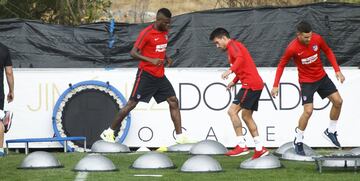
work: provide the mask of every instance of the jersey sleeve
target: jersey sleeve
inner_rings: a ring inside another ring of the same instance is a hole
[[[237,76],[236,75],[232,81],[235,85],[239,80],[239,77]]]
[[[149,38],[147,37],[149,36],[145,36],[148,34],[148,31],[144,30],[142,31],[141,31],[134,45],[134,47],[135,47],[140,50],[145,46]]]
[[[334,68],[335,72],[339,72],[340,70],[339,66],[336,60],[336,58],[333,52],[329,46],[327,44],[323,38],[319,35],[319,44],[321,49],[325,54],[328,60],[332,66]]]
[[[238,47],[234,47],[236,48],[230,48],[229,51],[229,55],[235,58],[235,61],[233,62],[231,67],[230,68],[231,71],[233,72],[237,72],[243,61],[243,55]]]
[[[10,52],[7,48],[6,51],[6,52],[4,64],[5,68],[7,66],[12,66],[11,55],[10,57]]]
[[[278,87],[281,77],[285,68],[285,67],[293,56],[293,52],[289,46],[285,51],[285,52],[281,58],[277,68],[274,82],[273,87]]]

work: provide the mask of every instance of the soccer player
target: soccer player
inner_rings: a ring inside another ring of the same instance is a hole
[[[330,112],[330,119],[328,128],[324,132],[324,136],[333,143],[336,147],[341,148],[340,144],[337,138],[336,126],[340,113],[343,101],[337,89],[324,70],[322,62],[320,59],[320,49],[324,52],[328,60],[331,64],[335,71],[337,79],[342,83],[344,82],[345,78],[341,72],[334,54],[320,35],[313,32],[311,26],[308,22],[302,21],[297,26],[297,36],[288,46],[284,54],[281,58],[277,69],[272,91],[270,92],[274,98],[278,95],[278,87],[281,76],[285,67],[292,57],[298,69],[298,74],[301,91],[302,104],[304,109],[299,121],[294,142],[295,152],[300,155],[305,155],[303,148],[303,137],[308,121],[312,114],[313,110],[313,96],[316,91],[322,99],[327,98],[331,101],[332,105]]]
[[[172,59],[166,56],[166,51],[168,40],[168,34],[171,17],[171,11],[165,8],[162,8],[158,10],[156,17],[156,21],[141,31],[130,53],[133,58],[140,60],[134,86],[130,97],[126,105],[122,108],[110,127],[102,132],[100,136],[103,140],[110,142],[114,142],[115,140],[114,130],[117,130],[121,125],[121,123],[128,113],[135,108],[139,101],[148,103],[153,96],[158,104],[166,100],[169,105],[171,117],[176,131],[176,142],[181,144],[189,142],[186,135],[182,133],[181,122],[181,118],[178,100],[171,84],[164,74],[164,68],[165,60],[169,67],[172,63]]]
[[[10,53],[7,47],[1,43],[0,44],[0,157],[1,157],[5,156],[4,147],[3,149],[4,133],[8,132],[10,128],[12,121],[12,112],[7,111],[3,111],[4,105],[5,96],[4,95],[4,87],[3,83],[4,75],[4,69],[9,90],[9,91],[7,95],[7,99],[8,103],[12,102],[14,98],[14,78],[13,74],[12,63],[10,55]]]
[[[227,51],[229,62],[231,66],[230,69],[223,73],[221,77],[226,80],[231,73],[235,73],[235,78],[228,84],[227,89],[229,90],[240,80],[242,84],[242,88],[240,89],[228,111],[231,120],[237,137],[238,143],[234,149],[226,153],[227,156],[238,156],[248,154],[249,150],[242,132],[242,124],[238,114],[242,109],[242,118],[246,124],[255,142],[255,150],[252,159],[255,159],[269,154],[269,151],[263,146],[258,133],[257,126],[253,119],[252,115],[258,108],[258,104],[264,84],[263,81],[258,72],[255,64],[250,54],[245,46],[241,43],[235,40],[231,39],[227,30],[223,28],[217,28],[210,34],[210,39],[217,47],[224,51]]]

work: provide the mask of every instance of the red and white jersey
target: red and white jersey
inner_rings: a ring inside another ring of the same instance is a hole
[[[155,29],[153,24],[152,24],[147,27],[141,31],[136,41],[134,46],[140,50],[141,55],[151,58],[158,58],[164,60],[166,55],[166,51],[168,40],[168,32],[166,31],[159,31]],[[156,77],[163,77],[164,75],[164,64],[159,65],[161,66],[153,65],[152,63],[142,60],[141,60],[138,66],[140,70],[141,69],[147,72]]]
[[[336,61],[336,57],[332,51],[328,46],[321,36],[315,33],[312,33],[311,39],[308,45],[303,44],[296,38],[289,44],[283,56],[281,57],[280,62],[277,68],[276,74],[273,86],[278,87],[279,82],[285,67],[291,59],[292,57],[296,65],[298,70],[299,83],[310,83],[315,82],[323,78],[326,74],[325,70],[324,70],[322,62],[320,58],[320,50],[322,50],[325,54],[335,71],[336,72],[341,71]]]
[[[230,40],[227,45],[227,47],[228,59],[231,66],[230,68],[236,75],[236,76],[232,82],[236,83],[240,80],[242,84],[242,88],[250,89],[255,90],[262,90],[264,86],[264,85],[263,81],[258,72],[255,64],[250,54],[245,46],[241,43],[235,40]]]

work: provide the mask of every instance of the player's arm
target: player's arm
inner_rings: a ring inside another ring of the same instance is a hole
[[[166,55],[165,54],[165,59],[167,63],[167,67],[170,67],[172,65],[173,61],[173,59],[169,57]]]
[[[147,32],[149,31],[143,30],[139,35],[131,51],[130,50],[130,54],[134,59],[146,61],[151,63],[155,65],[161,65],[163,61],[163,60],[156,58],[156,59],[144,56],[141,53],[141,51],[146,44],[148,43],[149,39],[147,35]]]
[[[230,82],[228,84],[226,88],[228,90],[229,90],[235,85],[236,85],[239,80],[239,79],[236,75],[233,80]]]
[[[288,47],[285,51],[284,55],[281,58],[277,68],[274,82],[273,87],[271,93],[274,98],[278,95],[278,88],[281,77],[285,68],[285,67],[293,56],[293,53],[291,49],[289,48]]]
[[[157,58],[151,58],[141,55],[140,49],[139,49],[135,46],[134,46],[131,51],[130,54],[134,59],[146,61],[151,63],[155,65],[160,65],[164,62],[161,59]]]
[[[223,80],[227,79],[230,74],[237,71],[240,66],[240,65],[242,61],[239,59],[242,59],[242,57],[237,57],[236,61],[234,63],[230,68],[231,69],[229,69],[222,74],[222,79],[225,79]]]
[[[230,74],[234,72],[237,72],[240,67],[241,67],[241,63],[245,61],[243,61],[243,56],[240,50],[239,49],[235,50],[232,48],[228,48],[228,52],[229,56],[236,57],[235,61],[234,62],[231,66],[230,69],[223,73],[222,76],[223,79],[227,79]],[[237,79],[236,83],[238,81]]]
[[[325,54],[328,60],[334,69],[334,72],[335,70],[337,80],[338,80],[342,83],[344,82],[345,78],[342,73],[341,74],[340,68],[336,60],[336,58],[333,52],[322,37],[320,37],[320,47],[321,49]]]
[[[7,82],[9,89],[9,94],[8,92],[7,99],[8,103],[12,102],[14,98],[14,79],[12,66],[6,66],[5,69],[5,71]]]

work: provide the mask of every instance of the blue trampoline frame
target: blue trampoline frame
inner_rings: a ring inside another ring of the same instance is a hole
[[[56,122],[56,115],[59,109],[60,104],[65,97],[69,92],[75,88],[82,86],[94,85],[103,87],[109,89],[116,94],[116,95],[125,106],[127,102],[124,96],[114,87],[108,83],[106,83],[101,81],[91,80],[87,80],[89,81],[84,81],[77,83],[73,85],[69,85],[69,88],[64,91],[60,96],[57,101],[54,107],[53,112],[52,119],[54,132],[56,136],[57,137],[61,137],[59,130],[57,129]],[[123,143],[129,131],[131,123],[131,117],[130,113],[129,113],[126,118],[126,125],[123,133],[119,139],[118,143]],[[69,151],[73,151],[74,149],[67,145],[66,146]],[[62,142],[60,142],[63,146],[64,146]]]

